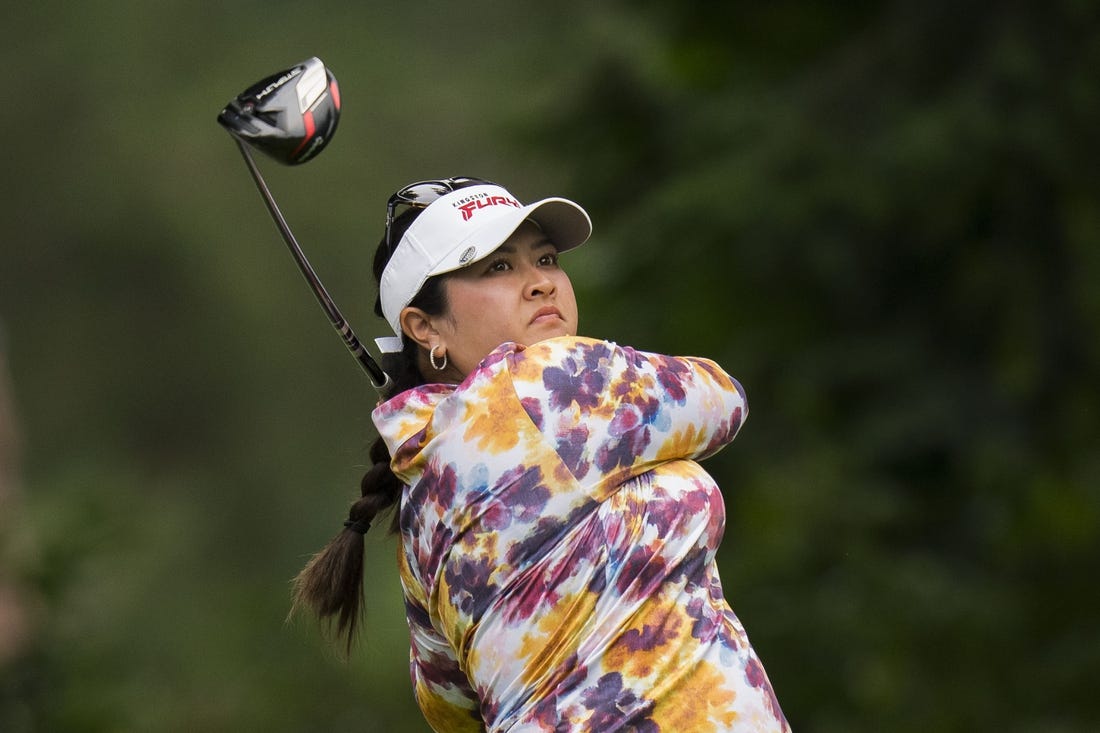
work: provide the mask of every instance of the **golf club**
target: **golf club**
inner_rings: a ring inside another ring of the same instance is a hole
[[[335,304],[305,256],[274,199],[249,150],[252,146],[284,165],[297,165],[312,159],[330,142],[337,126],[340,110],[340,97],[336,79],[319,58],[313,58],[265,78],[248,88],[229,103],[218,116],[218,121],[234,138],[256,185],[271,215],[305,278],[348,349],[364,369],[376,389],[383,393],[390,385],[390,379],[364,348]]]

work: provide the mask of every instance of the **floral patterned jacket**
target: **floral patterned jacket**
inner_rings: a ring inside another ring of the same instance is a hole
[[[642,731],[648,733],[701,733],[705,731],[784,731],[788,729],[766,674],[723,594],[714,559],[724,528],[724,504],[716,483],[695,461],[711,455],[733,439],[748,413],[742,387],[710,360],[653,355],[599,340],[565,336],[526,347],[511,343],[500,345],[459,385],[430,384],[402,393],[377,407],[373,420],[390,448],[393,470],[407,485],[400,504],[400,570],[411,637],[411,673],[417,701],[435,731]]]

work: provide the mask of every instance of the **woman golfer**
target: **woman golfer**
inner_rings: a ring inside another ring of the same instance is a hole
[[[723,500],[716,483],[697,463],[732,441],[748,413],[742,387],[710,360],[644,353],[606,341],[577,337],[578,311],[570,280],[558,264],[559,254],[583,244],[592,232],[589,216],[573,202],[555,197],[524,206],[504,188],[482,180],[461,178],[413,184],[392,196],[374,266],[380,293],[376,309],[397,335],[383,344],[394,389],[372,414],[381,437],[344,530],[308,564],[297,580],[297,601],[335,622],[350,644],[359,612],[364,534],[381,511],[396,504],[394,527],[401,539],[398,559],[411,641],[411,675],[418,704],[434,731],[693,733],[707,731],[784,731],[788,728],[766,674],[722,591],[714,557],[724,529]]]

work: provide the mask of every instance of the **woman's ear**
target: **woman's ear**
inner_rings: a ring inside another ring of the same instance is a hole
[[[438,341],[438,333],[432,324],[431,319],[426,312],[418,308],[412,307],[405,307],[399,315],[399,321],[404,333],[424,349],[430,349],[433,343]]]

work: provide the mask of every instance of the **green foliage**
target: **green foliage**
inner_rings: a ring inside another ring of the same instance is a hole
[[[668,62],[663,74],[643,75],[612,57],[548,125],[577,162],[571,179],[582,201],[596,201],[599,238],[617,249],[590,288],[599,305],[599,330],[654,349],[712,354],[745,382],[753,412],[744,435],[713,468],[727,489],[730,517],[723,557],[728,595],[753,636],[796,730],[1086,730],[1098,720],[1089,689],[1100,664],[1086,588],[1100,558],[1097,355],[1095,216],[1083,213],[1097,198],[1097,94],[1083,91],[1094,77],[1097,28],[1072,3],[1046,8],[897,8],[869,18],[849,18],[813,43],[812,56],[739,60],[735,49],[723,49],[723,64],[704,69],[681,60],[713,55],[723,20],[688,5],[678,5],[677,17],[703,19],[710,31],[682,24],[656,49]],[[610,121],[625,110],[636,126],[624,140],[615,124],[589,125],[589,115]],[[800,32],[781,21],[757,31],[781,41]],[[604,165],[595,177],[587,167],[594,157]]]
[[[0,731],[427,730],[411,700],[393,541],[369,537],[366,635],[351,663],[341,663],[310,622],[287,622],[289,579],[338,527],[367,458],[373,394],[316,309],[215,116],[221,105],[257,77],[316,54],[338,74],[345,104],[339,135],[321,159],[296,169],[260,163],[308,255],[364,340],[383,331],[370,312],[369,261],[387,195],[406,180],[460,173],[501,179],[523,198],[560,192],[584,203],[597,224],[593,243],[566,257],[581,299],[583,331],[644,349],[712,356],[746,385],[753,415],[736,443],[707,464],[727,493],[727,532],[719,561],[729,599],[751,634],[795,731],[1091,731],[1100,721],[1091,683],[1100,673],[1100,641],[1089,589],[1100,559],[1100,235],[1098,149],[1100,26],[1091,3],[845,3],[778,2],[762,6],[655,2],[385,6],[287,3],[34,4],[12,11],[19,34],[1,52],[13,73],[7,98],[33,120],[9,147],[0,283],[0,317],[24,450],[19,501],[1,505],[0,581],[17,584],[34,633],[20,657],[0,661]]]

